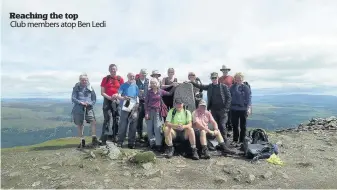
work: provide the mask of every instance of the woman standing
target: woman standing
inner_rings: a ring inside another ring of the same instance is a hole
[[[244,142],[244,138],[246,134],[246,121],[249,114],[250,116],[251,98],[251,93],[250,89],[247,85],[243,83],[244,77],[245,76],[241,73],[236,73],[234,77],[234,81],[235,83],[231,86],[230,91],[232,97],[231,106],[232,121],[233,127],[233,141],[232,145],[239,145]],[[239,131],[239,120],[240,122],[240,134]],[[237,144],[238,139],[239,140],[239,144]]]
[[[155,146],[158,151],[162,146],[162,137],[161,130],[162,120],[162,116],[160,115],[160,111],[163,103],[162,98],[164,96],[168,96],[172,95],[172,92],[168,92],[160,89],[160,85],[159,81],[155,78],[150,79],[150,88],[145,99],[145,118],[147,121],[147,131],[149,142],[151,148],[155,148]]]
[[[174,108],[173,107],[173,98],[174,90],[172,90],[173,86],[177,84],[177,78],[174,78],[175,70],[173,68],[169,68],[167,72],[168,76],[169,77],[164,77],[161,84],[161,89],[163,89],[168,92],[173,91],[172,94],[173,95],[163,97],[163,100],[168,109]]]

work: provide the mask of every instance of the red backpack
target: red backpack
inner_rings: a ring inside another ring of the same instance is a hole
[[[138,80],[140,78],[140,74],[136,74],[135,79],[136,80]]]

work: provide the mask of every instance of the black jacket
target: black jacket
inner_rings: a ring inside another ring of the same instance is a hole
[[[220,91],[221,97],[225,105],[224,109],[225,109],[226,112],[228,112],[230,108],[231,104],[231,95],[228,87],[225,85],[221,83],[219,83],[220,87]],[[213,85],[212,83],[207,85],[198,84],[194,82],[190,82],[192,85],[202,90],[208,91],[207,92],[207,109],[209,110],[211,109],[210,104],[210,103],[212,96]]]

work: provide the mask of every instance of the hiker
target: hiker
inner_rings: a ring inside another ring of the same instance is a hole
[[[159,81],[155,78],[150,79],[150,88],[145,99],[145,118],[147,122],[147,131],[150,148],[153,149],[160,151],[162,146],[162,140],[161,127],[163,123],[163,116],[161,116],[161,107],[166,105],[163,102],[162,97],[172,95],[172,91],[170,92],[160,89],[159,85]]]
[[[160,88],[162,86],[162,82],[159,78],[161,77],[161,75],[158,70],[153,70],[151,75],[150,76],[157,79],[159,81],[160,85]]]
[[[170,109],[167,116],[164,130],[165,138],[165,142],[168,147],[167,150],[167,158],[171,158],[174,154],[173,138],[183,143],[186,143],[187,138],[188,139],[190,143],[192,152],[192,159],[194,160],[198,160],[199,158],[197,151],[194,131],[192,127],[192,120],[191,113],[189,110],[185,109],[182,101],[180,98],[176,98],[174,104],[174,108]]]
[[[193,127],[195,132],[196,140],[197,141],[201,140],[200,141],[201,147],[201,157],[206,159],[210,159],[210,155],[208,151],[206,134],[207,135],[211,135],[209,136],[215,137],[219,144],[223,155],[232,154],[234,154],[234,152],[228,149],[220,132],[218,129],[218,126],[211,113],[206,109],[207,105],[205,100],[200,100],[198,107],[192,114]],[[211,123],[213,125],[214,131],[210,130],[208,125]]]
[[[231,86],[230,91],[232,97],[231,108],[232,115],[233,133],[233,140],[232,145],[239,146],[243,143],[246,133],[246,120],[249,114],[250,114],[251,100],[251,92],[249,87],[243,83],[244,78],[243,74],[239,72],[235,74],[234,79],[235,83]],[[239,120],[240,122],[240,135],[239,132]]]
[[[222,65],[222,68],[220,70],[223,74],[219,79],[219,83],[223,83],[223,84],[227,85],[228,88],[230,88],[234,82],[234,78],[228,74],[231,69],[226,66],[227,65]],[[234,129],[233,128],[231,120],[231,113],[229,110],[228,115],[228,119],[226,125],[228,132],[230,132]],[[228,138],[230,135],[230,133],[228,133]]]
[[[193,89],[193,93],[195,98],[195,102],[196,108],[198,107],[200,99],[201,101],[203,97],[203,90],[198,88],[194,86]],[[196,78],[196,74],[193,72],[189,72],[188,75],[188,80],[192,82],[195,82],[201,85],[202,85],[202,84],[201,80],[197,77]]]
[[[169,68],[167,72],[168,76],[169,77],[165,77],[162,79],[161,88],[169,92],[170,91],[171,91],[173,87],[177,85],[177,78],[174,78],[175,70],[173,68]],[[172,93],[172,95],[163,97],[163,100],[168,109],[174,108],[173,107],[173,94],[175,93]]]
[[[128,81],[120,86],[119,91],[118,89],[118,94],[113,95],[120,100],[121,110],[118,137],[117,145],[121,148],[126,137],[127,130],[129,129],[128,138],[128,148],[130,149],[134,149],[135,147],[135,141],[137,128],[137,124],[139,101],[139,91],[138,87],[135,82],[135,75],[132,73],[128,73],[127,77]]]
[[[230,108],[231,102],[231,96],[229,90],[229,88],[225,85],[221,83],[218,83],[218,73],[214,72],[212,73],[211,74],[211,79],[212,83],[207,85],[201,85],[194,82],[189,82],[191,83],[196,87],[203,90],[207,90],[207,109],[210,110],[214,118],[218,125],[221,134],[225,141],[226,141],[227,137],[226,123],[227,123],[228,116],[227,116]]]
[[[145,115],[145,107],[144,109],[145,98],[147,94],[149,86],[149,79],[145,76],[147,76],[147,70],[142,68],[139,74],[139,78],[137,79],[136,80],[136,85],[138,86],[139,92],[139,104],[138,117],[137,128],[139,142],[143,140],[143,122]]]
[[[81,139],[80,144],[78,148],[81,148],[85,147],[84,130],[84,120],[86,120],[86,122],[91,124],[92,141],[92,145],[94,146],[98,145],[98,141],[96,135],[96,122],[93,107],[96,102],[96,95],[94,90],[90,84],[88,80],[88,78],[87,74],[81,74],[79,77],[79,83],[78,83],[73,87],[72,96],[72,101],[74,104],[73,111],[72,109],[72,114],[74,122],[77,126],[78,130],[78,135]]]
[[[104,123],[103,121],[101,140],[104,145],[108,139],[113,141],[116,142],[116,137],[118,132],[119,116],[120,116],[119,111],[119,104],[117,99],[115,95],[117,94],[120,87],[124,82],[124,80],[121,76],[117,75],[117,67],[115,64],[111,64],[110,66],[109,64],[109,70],[110,74],[103,78],[100,87],[101,85],[101,95],[102,95],[104,99],[103,104],[103,109]],[[108,131],[109,133],[109,127],[111,118],[112,116],[113,122],[112,131],[111,135],[107,135]]]

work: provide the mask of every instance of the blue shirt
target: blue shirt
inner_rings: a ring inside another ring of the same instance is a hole
[[[134,83],[131,84],[128,82],[124,83],[123,83],[120,87],[118,91],[118,94],[121,94],[121,96],[125,96],[137,99],[137,98],[139,94],[139,90],[138,86]],[[120,104],[123,105],[123,100],[122,101],[121,99]]]

